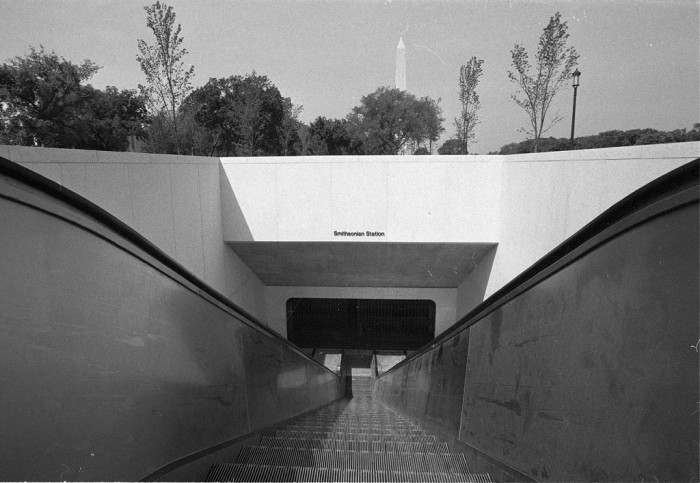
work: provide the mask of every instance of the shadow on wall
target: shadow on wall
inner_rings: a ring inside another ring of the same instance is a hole
[[[220,164],[220,181],[221,199],[222,219],[224,235],[224,240],[247,241],[255,241],[247,221],[223,167]]]
[[[457,310],[456,316],[458,321],[466,314],[484,301],[495,258],[498,250],[498,246],[496,246],[485,254],[472,271],[462,282],[458,287]]]

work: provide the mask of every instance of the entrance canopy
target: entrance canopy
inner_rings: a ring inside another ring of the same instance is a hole
[[[325,242],[227,242],[266,286],[380,287],[456,288],[480,262],[485,255],[495,247],[496,243],[387,243]]]

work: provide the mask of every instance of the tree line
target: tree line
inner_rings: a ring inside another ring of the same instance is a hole
[[[307,125],[299,120],[303,108],[284,96],[266,76],[253,73],[210,79],[201,87],[194,88],[195,68],[184,63],[187,54],[173,8],[159,1],[145,8],[147,26],[153,35],[153,43],[137,39],[137,61],[147,81],[136,89],[96,89],[86,82],[101,68],[88,59],[76,65],[41,46],[0,66],[0,144],[124,151],[138,139],[146,152],[216,156],[362,155],[377,154],[431,154],[444,130],[440,99],[420,98],[400,89],[381,87],[361,98],[360,104],[340,120],[319,116]],[[557,11],[543,31],[532,66],[525,48],[517,44],[511,52],[512,68],[507,75],[517,89],[511,99],[526,112],[529,123],[521,130],[529,139],[501,147],[500,154],[695,140],[697,130],[667,133],[652,130],[614,131],[577,139],[574,145],[564,139],[544,138],[545,133],[562,118],[550,110],[553,98],[566,83],[577,64],[578,52],[568,45],[567,25]],[[480,98],[477,92],[484,61],[474,56],[460,69],[458,83],[461,112],[454,120],[455,135],[436,150],[440,154],[469,154],[479,122]]]
[[[184,63],[188,52],[183,46],[182,28],[172,7],[159,1],[145,8],[147,26],[153,35],[153,42],[138,38],[136,59],[147,81],[136,89],[118,91],[114,86],[99,91],[86,82],[101,68],[89,60],[77,64],[43,48],[31,48],[28,55],[15,58],[0,66],[0,144],[124,151],[135,138],[143,144],[142,149],[147,152],[212,156],[240,156],[388,154],[431,150],[444,130],[439,102],[427,97],[419,98],[402,90],[382,87],[362,97],[361,102],[343,119],[318,118],[307,125],[298,120],[302,108],[280,93],[279,89],[265,76],[255,73],[209,79],[202,87],[194,88],[195,68]]]
[[[143,139],[147,136],[148,113],[141,97],[134,90],[119,90],[113,86],[101,91],[83,83],[101,68],[88,60],[80,64],[74,64],[52,52],[48,54],[42,46],[39,50],[32,48],[26,57],[17,57],[0,67],[0,143],[21,145],[121,151],[128,149],[128,138],[132,136]]]
[[[138,40],[140,54],[137,58],[149,84],[139,86],[140,95],[146,100],[152,121],[146,146],[149,151],[225,156],[353,154],[396,154],[410,147],[414,150],[427,143],[431,147],[443,131],[440,103],[428,98],[419,99],[409,93],[383,86],[363,97],[360,104],[343,119],[318,118],[307,126],[298,120],[303,108],[282,95],[267,77],[256,73],[209,79],[204,86],[194,89],[191,84],[195,67],[185,68],[183,57],[188,53],[182,46],[181,25],[176,23],[173,8],[158,2],[146,9],[148,26],[154,34],[155,42],[152,46],[143,40]]]
[[[625,131],[617,130],[605,131],[596,135],[577,137],[572,145],[570,138],[556,138],[552,137],[539,139],[538,152],[576,150],[641,145],[674,143],[679,142],[700,141],[700,123],[695,123],[691,129],[678,129],[671,131],[662,131],[650,128],[642,129],[634,129]],[[534,152],[534,141],[530,139],[521,142],[504,145],[497,151],[488,154],[518,154]]]

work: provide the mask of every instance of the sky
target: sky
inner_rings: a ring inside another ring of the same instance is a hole
[[[285,97],[304,107],[300,119],[307,123],[319,116],[343,119],[365,96],[381,86],[394,86],[396,46],[401,35],[406,46],[407,90],[418,97],[440,98],[446,129],[438,145],[454,135],[454,120],[460,109],[458,94],[459,69],[473,56],[484,60],[483,73],[476,91],[481,99],[480,119],[470,151],[482,154],[495,151],[505,144],[525,140],[526,114],[510,97],[518,88],[508,80],[513,45],[522,44],[533,59],[541,32],[557,10],[569,27],[569,45],[578,50],[581,75],[576,108],[576,136],[584,136],[614,129],[653,128],[663,130],[690,128],[700,120],[700,1],[694,0],[329,0],[165,0],[174,8],[188,54],[184,61],[195,66],[194,86],[204,85],[208,79],[251,73],[266,75]],[[136,60],[138,38],[153,43],[143,7],[155,2],[139,0],[0,0],[0,63],[27,53],[30,46],[44,48],[77,63],[89,58],[103,68],[88,82],[101,89],[110,84],[121,89],[134,89],[146,80]],[[561,138],[570,136],[573,89],[568,84],[555,98],[552,109],[564,118],[546,134]]]

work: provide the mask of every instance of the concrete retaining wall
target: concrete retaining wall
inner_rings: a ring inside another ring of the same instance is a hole
[[[664,174],[700,156],[700,142],[685,143],[522,155],[511,157],[504,157],[500,220],[501,226],[498,252],[485,296],[489,296],[608,208],[629,194]]]
[[[438,312],[452,321],[438,320],[438,327],[448,327],[611,205],[644,184],[698,156],[700,142],[684,143],[506,156],[406,156],[251,158],[211,158],[0,146],[0,153],[78,192],[120,218],[241,307],[284,334],[283,323],[278,319],[285,310],[280,288],[268,289],[225,242],[230,241],[348,241],[333,236],[333,230],[382,231],[386,236],[370,240],[403,243],[446,242],[499,243],[457,288],[456,295],[439,295]],[[325,288],[303,289],[311,297],[318,296]]]
[[[0,155],[37,172],[77,193],[106,210],[133,228],[197,276],[260,320],[264,319],[264,287],[258,278],[223,241],[221,197],[221,170],[218,158],[39,148],[12,146],[0,146]]]
[[[240,158],[222,158],[221,162],[232,193],[224,209],[225,241],[356,241],[336,238],[333,231],[382,231],[386,236],[358,241],[420,243],[425,242],[493,242],[499,239],[499,224],[493,221],[498,217],[501,192],[501,159],[497,156],[448,157],[444,156],[318,156],[314,157]],[[238,229],[244,220],[247,229]]]

